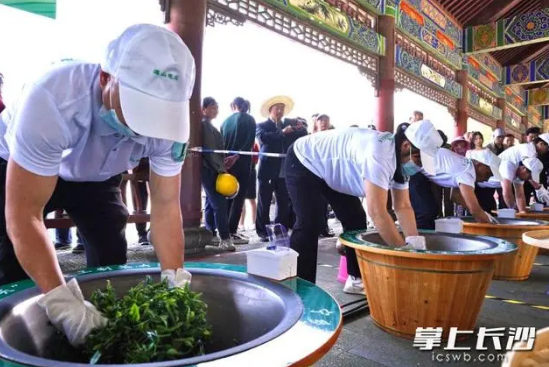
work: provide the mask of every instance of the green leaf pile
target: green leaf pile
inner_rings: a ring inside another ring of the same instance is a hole
[[[90,364],[125,364],[155,362],[187,358],[203,354],[205,343],[211,338],[211,328],[206,319],[207,305],[200,299],[201,294],[193,292],[188,288],[169,288],[167,282],[154,282],[148,276],[146,281],[130,289],[124,297],[118,299],[114,289],[108,281],[105,291],[96,289],[90,300],[109,321],[105,327],[95,330],[87,337],[84,353],[90,357]]]

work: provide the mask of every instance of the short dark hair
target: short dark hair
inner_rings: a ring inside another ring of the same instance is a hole
[[[525,134],[527,135],[531,134],[535,134],[540,135],[541,133],[541,129],[538,127],[537,127],[533,126],[535,127],[530,127],[526,130]]]
[[[515,136],[513,135],[514,134],[508,133],[504,136],[507,137],[515,138]]]
[[[413,112],[414,115],[418,114],[416,115],[421,115],[423,118],[423,112],[417,110]]]
[[[216,100],[212,97],[206,97],[203,99],[202,108],[203,109],[204,109],[217,104]]]
[[[233,100],[232,104],[236,106],[239,111],[245,113],[249,111],[249,105],[248,101],[241,97],[237,97]]]

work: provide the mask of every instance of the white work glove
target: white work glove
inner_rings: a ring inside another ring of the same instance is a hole
[[[107,324],[108,320],[89,302],[85,300],[77,282],[74,277],[66,285],[62,285],[57,287],[46,294],[38,301],[38,305],[44,309],[49,319],[53,325],[67,336],[68,340],[72,346],[77,347],[84,344],[86,338],[93,329],[101,327]]]
[[[407,244],[401,248],[411,249],[422,250],[426,250],[426,244],[425,237],[423,236],[409,236],[405,238],[406,243]]]
[[[177,287],[184,288],[186,284],[190,283],[192,277],[191,273],[186,270],[180,267],[177,271],[172,269],[161,271],[161,280],[167,279],[169,287]]]
[[[545,205],[549,205],[549,192],[543,187],[539,188],[541,189],[536,190],[536,195],[539,200],[545,203]]]
[[[500,224],[499,221],[490,214],[487,212],[485,212],[485,213],[489,220],[491,224]]]

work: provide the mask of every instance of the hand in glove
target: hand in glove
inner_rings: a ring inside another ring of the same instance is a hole
[[[491,215],[489,213],[485,212],[485,213],[489,220],[491,224],[499,224],[499,221]]]
[[[43,308],[52,324],[66,335],[71,345],[75,347],[82,345],[88,335],[93,329],[101,327],[107,324],[108,319],[103,316],[91,303],[85,300],[81,291],[75,277],[66,284],[57,287],[46,294],[38,301],[38,305]]]
[[[161,276],[161,280],[167,279],[169,287],[177,287],[184,288],[186,284],[190,284],[192,276],[190,272],[182,268],[176,270],[170,269],[162,271]]]
[[[425,237],[421,236],[409,236],[405,238],[406,242],[406,245],[401,248],[411,249],[422,250],[426,250],[426,244]]]
[[[536,195],[538,199],[547,205],[549,205],[549,192],[543,187],[539,188],[541,189],[536,190]]]

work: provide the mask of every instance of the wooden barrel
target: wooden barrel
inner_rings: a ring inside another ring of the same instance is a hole
[[[500,222],[504,221],[506,223],[497,225],[482,223],[475,223],[474,218],[461,218],[464,220],[463,227],[463,232],[469,234],[490,236],[503,239],[517,245],[519,251],[502,256],[497,260],[493,278],[497,280],[506,280],[519,281],[528,279],[539,250],[537,247],[531,246],[523,242],[522,237],[523,233],[534,229],[539,230],[549,229],[549,222],[525,218],[509,219],[497,218]]]
[[[369,304],[371,317],[377,326],[392,334],[407,338],[414,339],[417,327],[443,327],[443,337],[447,338],[451,327],[457,327],[461,330],[473,330],[492,276],[496,257],[516,250],[516,246],[508,242],[494,238],[435,233],[431,231],[420,231],[426,237],[427,247],[426,251],[395,248],[386,246],[377,232],[349,232],[342,235],[341,240],[343,244],[355,248]],[[450,248],[461,244],[467,245],[477,241],[483,248],[479,250],[469,249],[461,251]],[[451,246],[437,246],[440,239],[454,244]]]

